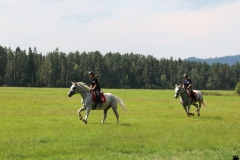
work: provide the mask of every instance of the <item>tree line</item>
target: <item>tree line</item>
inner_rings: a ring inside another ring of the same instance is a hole
[[[55,50],[44,55],[38,52],[36,48],[29,48],[29,51],[21,50],[18,46],[14,51],[10,48],[0,46],[0,86],[18,86],[41,87],[70,87],[72,81],[82,81],[87,83],[89,82],[88,71],[94,71],[99,79],[101,87],[106,88],[131,88],[135,89],[139,88],[150,89],[173,89],[174,85],[182,83],[183,79],[183,74],[186,73],[192,78],[194,89],[207,90],[233,90],[238,82],[240,81],[240,64],[237,62],[233,65],[217,63],[210,65],[204,62],[189,61],[180,59],[174,60],[173,58],[167,59],[166,58],[158,59],[150,55],[146,56],[139,54],[127,53],[123,54],[110,52],[103,55],[98,51],[92,52],[71,52],[67,54],[59,51],[57,47]]]

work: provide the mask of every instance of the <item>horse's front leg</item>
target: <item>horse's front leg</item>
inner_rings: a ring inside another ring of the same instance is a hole
[[[78,111],[78,115],[81,121],[83,119],[80,112],[84,111],[85,109],[86,111],[86,108],[83,104],[82,109],[81,107]]]
[[[187,107],[184,105],[183,106],[183,107],[188,116],[189,116]]]
[[[187,114],[190,118],[190,105],[188,105],[187,107],[186,105]]]
[[[190,113],[190,108],[191,104],[187,106],[187,114],[190,118],[190,116],[194,116],[194,113]]]
[[[89,105],[90,106],[86,106],[86,114],[84,119],[83,120],[84,123],[87,124],[87,119],[91,110],[92,107]]]

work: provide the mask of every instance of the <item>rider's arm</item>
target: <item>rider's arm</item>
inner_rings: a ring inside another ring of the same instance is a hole
[[[92,88],[92,90],[95,90],[97,86],[97,84],[95,84]]]
[[[91,83],[89,87],[91,90],[93,88]]]
[[[98,84],[98,79],[95,79],[95,84],[92,88],[92,90],[94,90],[98,87],[99,83]]]
[[[187,88],[188,89],[193,85],[191,84],[189,84]]]
[[[189,84],[187,88],[188,89],[192,87],[192,82],[189,78]]]

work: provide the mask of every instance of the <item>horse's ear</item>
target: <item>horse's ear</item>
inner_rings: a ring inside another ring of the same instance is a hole
[[[73,85],[74,83],[75,85],[75,82],[71,81]]]

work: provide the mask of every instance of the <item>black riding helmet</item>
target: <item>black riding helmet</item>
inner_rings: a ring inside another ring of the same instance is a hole
[[[187,77],[188,77],[188,74],[185,74],[182,76]]]
[[[93,71],[89,71],[88,74],[89,75],[94,75],[94,72]]]

